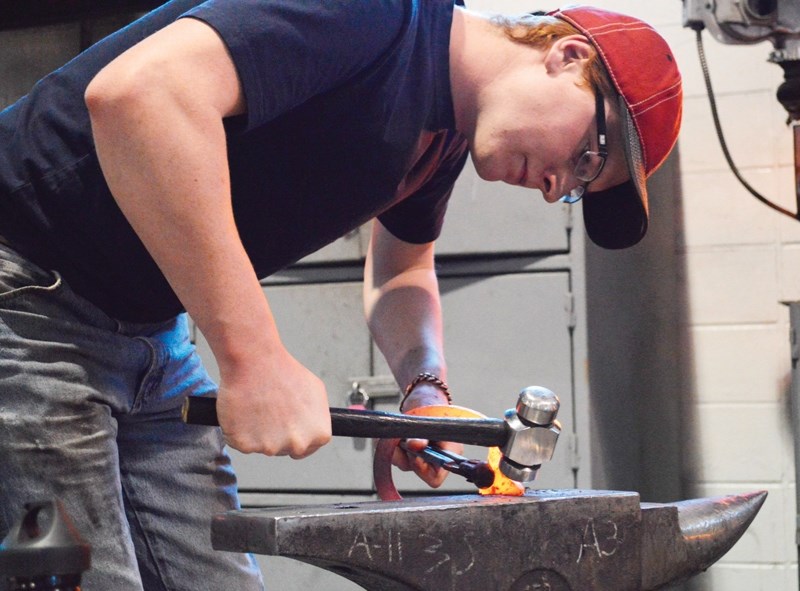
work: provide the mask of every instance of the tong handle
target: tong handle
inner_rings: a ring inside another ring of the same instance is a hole
[[[495,473],[488,463],[475,460],[471,460],[437,446],[429,445],[420,450],[412,450],[402,441],[399,446],[410,454],[421,458],[431,465],[442,468],[450,472],[461,476],[479,488],[487,488],[493,485],[495,478]]]

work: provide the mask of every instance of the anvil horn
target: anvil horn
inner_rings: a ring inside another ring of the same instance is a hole
[[[642,547],[642,590],[653,590],[685,580],[705,570],[730,550],[748,528],[766,499],[767,491],[761,491],[746,494],[684,501],[665,505],[642,503],[643,530]]]

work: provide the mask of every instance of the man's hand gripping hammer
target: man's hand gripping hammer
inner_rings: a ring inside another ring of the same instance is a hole
[[[471,445],[499,447],[503,455],[500,464],[500,471],[509,478],[519,482],[533,481],[541,464],[552,458],[561,428],[556,418],[560,403],[554,392],[542,387],[530,386],[521,391],[515,408],[505,411],[504,419],[486,418],[462,418],[413,416],[377,411],[331,408],[332,434],[336,436],[375,438],[417,438],[441,442],[448,441]],[[218,425],[214,397],[188,397],[184,403],[183,419],[187,424]]]

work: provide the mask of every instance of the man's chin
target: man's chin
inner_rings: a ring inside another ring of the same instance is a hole
[[[483,180],[492,182],[505,180],[503,176],[497,168],[491,166],[491,164],[478,156],[473,155],[472,158],[476,173]]]

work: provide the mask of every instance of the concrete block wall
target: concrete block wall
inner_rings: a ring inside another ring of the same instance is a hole
[[[633,0],[595,0],[592,4],[636,15],[654,25],[669,40],[685,78],[684,118],[676,164],[675,218],[653,219],[651,234],[672,233],[672,251],[660,254],[675,261],[674,277],[663,276],[662,287],[675,287],[674,297],[682,300],[679,314],[681,350],[674,351],[674,357],[681,360],[680,389],[673,394],[682,398],[679,424],[681,492],[686,497],[712,496],[764,489],[770,492],[765,505],[745,536],[719,563],[689,583],[693,591],[785,591],[798,589],[797,557],[795,535],[795,483],[789,399],[791,378],[788,308],[780,302],[800,300],[800,223],[777,213],[752,198],[730,172],[717,139],[696,48],[695,33],[681,26],[681,3],[676,0],[641,2]],[[774,95],[784,76],[780,66],[766,62],[773,45],[766,43],[748,46],[721,44],[705,32],[703,39],[723,128],[734,161],[750,184],[783,207],[795,212],[794,155],[791,130],[786,124],[786,113]],[[650,254],[649,261],[658,266],[660,256],[653,253],[652,236],[632,250]],[[629,274],[627,284],[635,287],[638,278]]]
[[[789,399],[791,371],[788,310],[780,301],[800,299],[797,250],[800,239],[800,223],[780,215],[751,197],[730,172],[717,141],[692,32],[686,31],[677,48],[683,59],[686,82],[685,120],[680,142],[683,198],[683,235],[680,239],[689,309],[688,336],[692,347],[691,388],[686,390],[685,418],[693,435],[687,439],[685,477],[687,491],[703,496],[766,488],[770,494],[761,514],[741,542],[720,563],[694,582],[693,589],[744,589],[789,590],[798,588],[793,453]],[[786,113],[774,95],[784,76],[780,66],[766,62],[772,45],[739,46],[720,44],[705,34],[704,43],[722,124],[733,160],[751,185],[784,208],[796,211],[792,130],[785,124]]]
[[[789,343],[788,309],[780,301],[800,299],[797,259],[800,224],[775,212],[753,199],[728,170],[713,128],[707,96],[696,60],[686,62],[686,118],[680,142],[683,196],[683,234],[681,238],[689,312],[688,332],[693,351],[691,375],[693,387],[686,390],[685,418],[693,435],[687,439],[686,489],[703,496],[732,491],[762,489],[770,491],[766,505],[741,543],[707,574],[694,582],[695,589],[797,589],[793,452],[789,399],[791,370]],[[793,132],[785,125],[786,113],[774,94],[784,75],[779,66],[765,62],[772,46],[768,43],[745,47],[718,44],[705,35],[705,44],[720,116],[732,158],[750,184],[783,207],[795,211]]]
[[[686,585],[694,591],[798,590],[793,453],[788,395],[791,367],[786,300],[800,300],[800,224],[773,211],[752,198],[729,171],[716,136],[697,52],[695,33],[682,25],[682,3],[678,0],[584,0],[589,4],[637,16],[652,24],[670,42],[683,74],[685,87],[684,121],[677,151],[654,180],[651,227],[647,238],[632,250],[610,253],[587,244],[587,321],[589,325],[589,368],[592,405],[592,486],[639,491],[644,499],[658,502],[768,489],[768,500],[744,537],[720,562]],[[784,207],[795,211],[793,136],[785,124],[786,114],[774,95],[784,76],[780,67],[766,62],[772,45],[737,46],[718,43],[705,31],[703,39],[725,134],[735,161],[750,183]],[[547,4],[522,5],[514,0],[471,1],[472,8],[510,12],[554,7]]]

